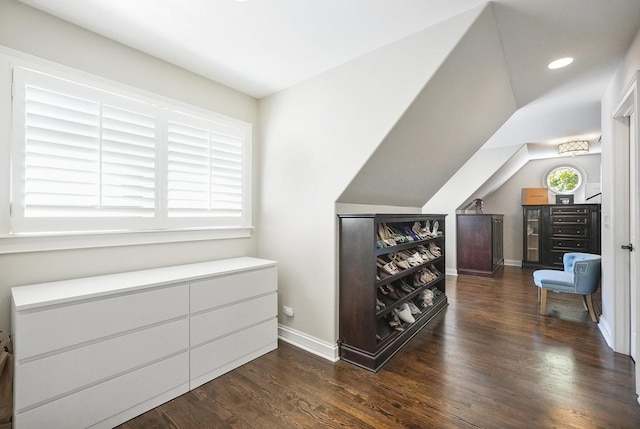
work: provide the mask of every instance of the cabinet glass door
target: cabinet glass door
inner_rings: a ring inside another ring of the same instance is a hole
[[[525,260],[531,262],[540,262],[540,224],[541,210],[538,208],[527,208],[525,211],[525,250],[526,254],[524,256]]]

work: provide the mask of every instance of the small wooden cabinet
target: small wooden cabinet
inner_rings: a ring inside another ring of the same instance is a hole
[[[504,216],[500,214],[457,214],[457,268],[458,274],[485,276],[492,276],[504,266],[503,245],[503,222]]]
[[[447,305],[445,282],[445,215],[432,215],[374,214],[354,215],[339,215],[339,323],[340,335],[339,342],[341,359],[372,371],[378,371],[394,354]],[[397,273],[389,274],[380,268],[384,263],[400,260],[403,254],[413,255],[419,254],[422,260],[413,259],[411,265],[400,268]],[[411,304],[419,309],[420,313],[414,315],[414,321],[395,325],[394,312]],[[387,243],[383,242],[386,226],[404,237],[395,242]],[[410,232],[416,223],[432,232],[426,237]],[[433,297],[428,303],[422,299],[425,294]],[[402,290],[403,281],[410,286],[406,290]],[[398,295],[392,297],[390,286]],[[430,249],[431,253],[419,252],[423,249]]]
[[[564,254],[570,252],[582,252],[596,254],[601,254],[601,237],[600,226],[601,208],[600,204],[575,204],[569,205],[557,204],[549,205],[523,206],[523,267],[537,268],[542,267],[562,269]]]

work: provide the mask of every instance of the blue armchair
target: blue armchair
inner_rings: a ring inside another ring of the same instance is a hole
[[[563,258],[564,270],[537,270],[533,272],[534,283],[539,287],[540,297],[540,314],[545,315],[546,309],[547,291],[562,292],[582,295],[585,306],[589,312],[593,322],[598,322],[598,317],[593,306],[592,295],[597,289],[600,283],[601,269],[601,256],[592,254],[582,253],[566,253]]]

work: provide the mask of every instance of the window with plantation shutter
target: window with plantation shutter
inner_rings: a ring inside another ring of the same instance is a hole
[[[238,218],[242,216],[243,191],[243,148],[247,133],[243,129],[222,123],[190,116],[171,111],[169,118],[168,133],[168,217],[183,217]]]
[[[252,127],[244,122],[196,109],[179,109],[165,101],[138,97],[104,87],[57,77],[34,70],[16,67],[14,71],[11,227],[13,233],[84,232],[97,231],[127,231],[235,227],[247,227],[249,217],[249,145]]]

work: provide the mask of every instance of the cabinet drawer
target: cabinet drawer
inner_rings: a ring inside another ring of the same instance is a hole
[[[16,365],[16,377],[21,381],[15,385],[16,408],[19,412],[23,409],[48,400],[108,379],[140,366],[188,349],[188,321],[186,317],[184,319],[92,344],[21,364]]]
[[[205,344],[190,351],[190,375],[192,382],[190,386],[192,389],[201,384],[217,377],[277,347],[277,321],[274,319],[248,328],[210,343]]]
[[[559,207],[550,207],[551,215],[578,214],[587,214],[589,210],[588,207],[574,206],[561,206]]]
[[[584,239],[580,240],[581,239],[552,239],[551,241],[552,245],[552,249],[561,249],[569,251],[584,251],[588,245],[588,241]]]
[[[166,287],[106,298],[52,307],[44,310],[26,310],[16,315],[14,331],[16,335],[15,348],[16,358],[20,360],[113,335],[188,315],[189,309],[188,284],[182,284],[174,286]]]
[[[86,428],[95,425],[99,427],[112,427],[113,424],[107,425],[102,421],[116,415],[127,411],[134,405],[139,404],[175,389],[179,389],[175,396],[188,391],[188,353],[186,352],[161,361],[124,375],[117,377],[22,413],[16,413],[14,424],[16,428],[32,428],[65,429]]]
[[[271,318],[275,319],[277,316],[277,294],[274,292],[269,295],[220,308],[215,310],[199,314],[191,317],[190,324],[190,343],[192,347],[197,346],[203,343],[267,320]]]
[[[553,236],[559,236],[582,237],[587,237],[588,233],[588,229],[586,226],[574,225],[565,225],[557,226],[557,225],[552,227]]]
[[[562,267],[564,265],[563,260],[564,254],[570,252],[564,251],[552,251],[550,252],[551,256],[550,258],[553,265],[557,265]]]
[[[572,224],[581,224],[586,225],[588,220],[587,216],[583,216],[575,215],[577,216],[565,215],[560,215],[558,216],[552,216],[551,221],[553,225]]]
[[[191,283],[191,312],[193,313],[212,308],[223,306],[230,303],[250,298],[270,292],[276,291],[277,287],[277,272],[275,266],[270,268],[262,269],[216,277]]]

